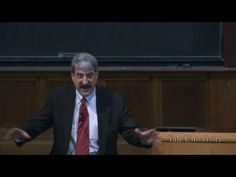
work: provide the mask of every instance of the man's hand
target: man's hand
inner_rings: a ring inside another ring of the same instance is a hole
[[[6,134],[4,138],[6,140],[14,140],[20,138],[25,139],[29,139],[31,138],[28,133],[21,129],[17,128],[13,128],[9,130]]]
[[[135,132],[137,135],[138,136],[146,143],[149,145],[152,145],[154,143],[161,143],[160,136],[160,134],[159,136],[160,132],[155,130],[156,129],[150,129],[145,131],[141,131],[141,130],[137,128],[136,127]]]

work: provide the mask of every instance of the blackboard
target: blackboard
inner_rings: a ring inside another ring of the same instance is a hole
[[[82,52],[88,52],[96,56],[101,66],[143,66],[166,65],[222,65],[224,61],[223,56],[223,32],[222,23],[214,22],[0,22],[0,63],[2,66],[7,65],[36,65],[45,66],[70,65],[71,59],[75,53]]]

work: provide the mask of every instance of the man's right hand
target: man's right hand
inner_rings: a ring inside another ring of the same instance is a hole
[[[30,139],[31,137],[28,133],[21,129],[17,128],[13,128],[9,130],[6,134],[4,138],[5,140],[9,140],[22,139]]]

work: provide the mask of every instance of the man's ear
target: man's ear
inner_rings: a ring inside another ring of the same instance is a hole
[[[73,82],[74,80],[74,74],[75,73],[71,72],[71,78]]]

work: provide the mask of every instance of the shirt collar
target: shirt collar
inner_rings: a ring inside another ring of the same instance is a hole
[[[85,97],[87,101],[88,104],[94,96],[95,96],[96,88],[95,86],[93,91],[89,96]],[[80,103],[80,102],[83,97],[76,88],[76,102],[77,104]]]

